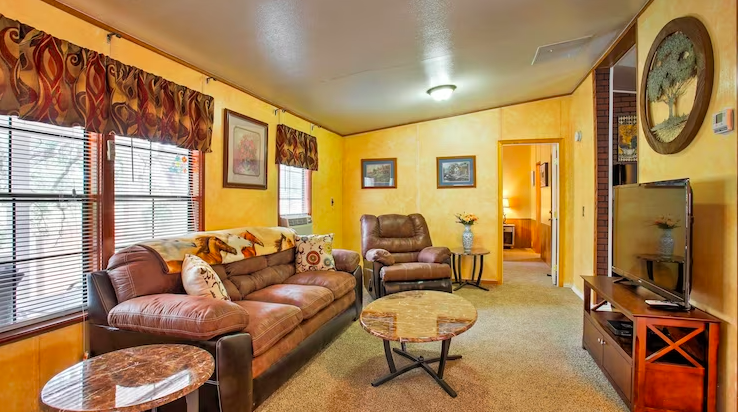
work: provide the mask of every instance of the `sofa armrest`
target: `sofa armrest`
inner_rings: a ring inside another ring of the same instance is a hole
[[[228,333],[242,331],[249,323],[249,313],[240,306],[232,302],[205,297],[179,294],[157,294],[133,298],[117,305],[108,313],[108,323],[112,326],[120,329],[192,340],[207,340]]]
[[[447,262],[451,255],[450,250],[446,247],[426,247],[419,253],[418,260],[419,262],[428,263],[442,263]]]
[[[390,252],[384,249],[370,249],[366,254],[366,258],[368,261],[381,263],[382,265],[389,266],[393,265],[396,263],[394,258]]]
[[[356,252],[350,250],[340,249],[333,249],[332,254],[334,258],[336,267],[337,270],[342,271],[349,273],[353,273],[360,264],[361,258],[360,254]]]

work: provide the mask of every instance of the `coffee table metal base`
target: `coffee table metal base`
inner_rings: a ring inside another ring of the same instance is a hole
[[[455,398],[457,394],[445,381],[443,377],[445,369],[446,361],[461,359],[462,355],[448,355],[449,348],[451,339],[442,341],[441,357],[426,359],[422,356],[417,357],[410,354],[406,351],[406,345],[402,343],[402,349],[394,348],[395,353],[414,362],[399,369],[396,368],[392,354],[393,348],[391,348],[390,341],[384,340],[384,350],[390,373],[372,382],[372,386],[376,387],[385,383],[411,370],[418,368],[424,369],[450,396]],[[429,365],[437,362],[439,363],[438,370],[434,371]]]

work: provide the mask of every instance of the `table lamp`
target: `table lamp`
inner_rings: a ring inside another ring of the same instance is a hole
[[[510,207],[509,200],[508,198],[503,198],[502,204],[503,208],[503,224],[507,223],[506,222],[506,214]]]

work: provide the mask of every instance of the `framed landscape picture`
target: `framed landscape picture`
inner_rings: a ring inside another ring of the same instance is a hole
[[[224,135],[223,186],[228,188],[267,189],[267,160],[268,138],[268,124],[226,109],[224,113]]]
[[[458,156],[456,157],[437,157],[437,188],[453,188],[476,187],[476,156]]]
[[[381,188],[397,188],[397,177],[396,158],[386,158],[384,159],[361,159],[362,175],[362,189]]]

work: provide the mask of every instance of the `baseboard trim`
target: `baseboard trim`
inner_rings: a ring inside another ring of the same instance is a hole
[[[572,284],[567,287],[570,287],[573,292],[581,299],[584,300],[584,296],[582,291],[577,288],[576,285]]]

